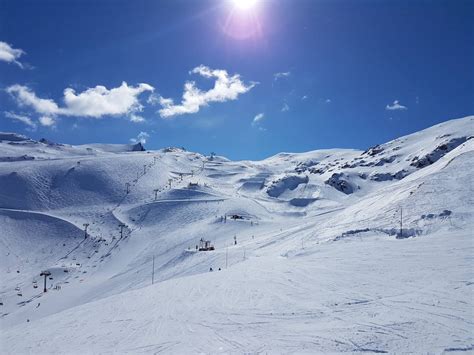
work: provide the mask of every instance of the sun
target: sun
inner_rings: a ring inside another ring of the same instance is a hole
[[[242,10],[248,10],[254,7],[255,7],[256,4],[258,0],[233,0],[234,6],[239,9]]]

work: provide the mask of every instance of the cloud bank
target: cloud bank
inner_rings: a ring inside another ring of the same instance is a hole
[[[215,102],[223,102],[237,100],[240,95],[246,93],[259,83],[253,82],[244,82],[238,74],[231,75],[225,70],[212,69],[204,65],[200,65],[189,72],[189,74],[196,74],[204,78],[213,80],[213,87],[206,91],[198,88],[195,81],[189,81],[185,82],[181,103],[175,104],[173,99],[163,97],[155,92],[154,87],[146,83],[141,83],[135,86],[129,86],[125,81],[118,87],[109,89],[101,84],[78,92],[71,87],[64,89],[62,100],[58,101],[48,98],[39,97],[32,88],[25,85],[15,84],[4,89],[13,99],[20,108],[32,111],[36,117],[35,121],[23,115],[23,119],[8,117],[22,122],[31,127],[38,125],[50,127],[54,126],[60,117],[81,117],[99,119],[110,116],[125,116],[133,123],[140,123],[146,120],[140,113],[145,109],[140,96],[147,92],[146,104],[151,106],[162,105],[158,112],[162,118],[169,118],[185,114],[197,113],[203,107]],[[20,116],[15,113],[9,114]]]
[[[11,112],[4,112],[5,117],[9,118],[15,121],[20,122],[30,127],[31,130],[35,130],[37,127],[37,125],[30,117],[13,113]]]
[[[274,74],[273,76],[275,81],[277,81],[277,80],[289,77],[291,74],[291,72],[287,71],[289,72],[279,72]]]
[[[20,107],[27,107],[31,109],[41,116],[39,120],[42,125],[47,126],[53,126],[57,116],[86,117],[99,119],[108,116],[117,116],[122,115],[126,116],[133,122],[141,122],[145,120],[136,113],[143,111],[143,106],[139,100],[139,96],[143,93],[148,91],[153,93],[154,89],[150,84],[141,83],[136,86],[128,86],[127,82],[122,82],[121,86],[112,89],[108,89],[104,86],[99,85],[93,88],[89,88],[82,92],[78,93],[73,88],[65,88],[63,95],[64,106],[59,106],[54,100],[41,98],[37,96],[33,90],[26,86],[17,84],[9,87],[6,90],[13,98]]]
[[[141,131],[137,136],[136,138],[132,138],[131,137],[130,142],[135,144],[136,143],[140,143],[145,144],[150,136],[147,132],[145,132]]]
[[[261,113],[257,114],[254,118],[252,122],[252,126],[253,124],[254,126],[261,122],[264,118],[264,113]]]
[[[23,69],[25,66],[20,62],[18,60],[23,54],[27,54],[21,49],[16,49],[6,42],[0,41],[0,61],[3,61],[9,63],[13,63],[17,65],[21,68]]]
[[[203,65],[200,65],[192,70],[189,74],[197,74],[205,78],[215,80],[214,87],[207,91],[203,91],[196,87],[195,81],[189,81],[185,83],[181,104],[175,104],[173,99],[169,98],[159,97],[158,102],[162,107],[158,112],[162,118],[169,118],[180,115],[186,114],[190,114],[199,112],[200,108],[208,105],[213,102],[223,102],[237,100],[238,96],[247,92],[253,88],[258,83],[252,82],[247,84],[242,81],[240,75],[236,74],[231,77],[226,70],[215,70]],[[149,102],[154,100],[152,97]]]
[[[405,110],[409,109],[407,107],[400,104],[399,100],[395,100],[392,105],[386,105],[386,110]]]
[[[251,125],[261,131],[266,131],[266,128],[262,127],[261,124],[263,120],[265,117],[264,113],[258,113],[253,119]]]

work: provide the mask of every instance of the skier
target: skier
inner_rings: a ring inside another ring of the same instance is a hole
[[[213,268],[211,266],[209,271],[212,272],[213,270]]]

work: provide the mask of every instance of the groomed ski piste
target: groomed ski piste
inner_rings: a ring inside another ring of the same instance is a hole
[[[144,152],[142,145],[96,145],[74,146],[35,140],[13,133],[0,133],[0,354],[174,353],[236,354],[249,353],[474,353],[473,295],[474,217],[474,116],[444,122],[427,129],[363,151],[340,149],[280,154],[261,161],[232,161],[220,156],[206,156],[176,148]],[[211,241],[214,251],[196,251],[200,239]],[[43,270],[52,274],[46,277],[47,292],[43,292]]]

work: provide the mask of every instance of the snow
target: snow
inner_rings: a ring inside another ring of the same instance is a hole
[[[7,354],[38,353],[289,353],[342,352],[383,353],[474,351],[472,292],[474,280],[472,231],[474,227],[474,190],[472,173],[474,165],[474,116],[470,116],[441,124],[363,151],[342,149],[280,154],[261,161],[233,161],[217,156],[211,158],[176,148],[153,151],[139,151],[128,145],[101,145],[71,146],[44,141],[39,142],[14,134],[2,133],[0,143],[0,222],[2,226],[0,270],[0,352]],[[195,247],[201,237],[214,243],[216,251],[197,252]],[[42,293],[43,269],[53,272],[47,282],[48,292]],[[328,183],[333,176],[352,188],[341,192],[338,184]],[[154,281],[151,286],[153,258],[155,264]],[[240,215],[244,219],[231,220],[232,215]],[[89,223],[86,239],[83,224]],[[119,224],[126,224],[121,235]],[[400,232],[400,213],[404,224]]]

